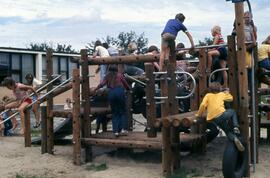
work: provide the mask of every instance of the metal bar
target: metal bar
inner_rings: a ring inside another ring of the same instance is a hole
[[[49,82],[42,86],[43,87],[38,88],[36,92],[38,93],[38,92],[43,90],[47,85],[53,82],[62,76],[63,75],[58,75],[58,76]],[[9,109],[6,110],[1,112],[0,115],[0,116],[8,110]],[[32,93],[28,96],[30,97],[34,95],[34,93]]]
[[[230,69],[228,68],[220,68],[222,69],[217,69],[213,71],[210,75],[208,80],[208,84],[212,83],[211,82],[211,79],[214,73],[222,71],[226,71]]]
[[[160,71],[156,72],[153,72],[154,75],[165,74],[167,74],[167,71]]]
[[[28,105],[27,105],[26,109],[30,108],[31,106],[40,100],[44,98],[48,95],[50,94],[58,88],[62,86],[72,79],[72,77],[70,77],[70,78],[66,80],[56,87],[51,90],[40,98],[40,99],[35,101]],[[17,112],[13,114],[6,119],[4,121],[0,122],[0,125],[11,119],[13,117],[17,115],[18,114],[19,114],[18,110]]]
[[[143,82],[131,76],[126,73],[125,72],[124,77],[125,77],[130,79],[138,83],[144,85],[142,86],[146,86],[146,83]]]
[[[256,145],[256,116],[255,111],[256,113],[255,104],[255,80],[254,71],[255,73],[254,66],[254,55],[253,50],[251,55],[252,57],[251,64],[252,68],[251,66],[251,71],[252,75],[251,73],[252,91],[252,117],[253,115],[252,119],[253,123],[252,121],[253,133],[252,133],[253,135],[253,172],[257,171],[256,170],[256,148],[257,150]]]
[[[193,82],[193,87],[191,91],[188,95],[184,96],[177,96],[174,98],[179,99],[183,99],[191,97],[194,93],[196,88],[196,81],[194,77],[193,78],[192,74],[189,73],[184,71],[176,71],[175,74],[185,74],[190,76]]]

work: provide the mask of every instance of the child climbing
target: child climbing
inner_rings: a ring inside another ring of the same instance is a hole
[[[208,51],[207,69],[206,70],[207,75],[210,75],[212,66],[212,62],[214,57],[218,57],[219,59],[219,63],[221,68],[226,68],[227,52],[227,51],[226,47],[222,46],[215,48]],[[214,26],[211,30],[212,35],[214,38],[213,45],[219,45],[224,44],[224,40],[221,34],[221,27],[219,26]],[[227,73],[224,69],[224,71],[222,71],[223,77],[223,86],[226,87],[227,87],[227,82],[228,84],[227,77]]]
[[[118,69],[117,65],[110,65],[108,68],[108,72],[104,79],[103,80],[94,90],[94,92],[106,85],[109,90],[108,95],[108,99],[111,107],[112,113],[112,120],[113,132],[116,137],[118,137],[120,133],[127,134],[127,130],[126,132],[127,127],[126,108],[125,89],[127,90],[131,89],[121,73],[118,73]]]
[[[42,83],[42,82],[36,79],[32,74],[28,73],[25,77],[26,81],[27,81],[27,85],[34,87],[34,89],[38,89],[36,88],[39,87]],[[33,103],[32,109],[35,116],[36,122],[34,126],[32,127],[37,128],[40,126],[40,119],[39,104],[37,101],[34,105]],[[38,96],[34,94],[34,95],[31,96],[32,101],[35,102],[37,100]],[[30,95],[31,94],[31,90],[28,94]]]
[[[33,91],[36,96],[37,94],[34,88],[30,86],[25,85],[20,83],[15,82],[11,77],[6,77],[3,82],[3,86],[5,86],[9,89],[13,91],[14,96],[16,97],[16,101],[14,102],[8,103],[10,104],[0,106],[0,111],[2,111],[6,109],[18,108],[19,113],[21,118],[21,127],[20,134],[22,134],[23,135],[25,130],[24,119],[25,119],[24,114],[24,110],[27,106],[28,105],[32,103],[32,101],[30,97],[28,95],[27,91]]]
[[[240,133],[239,126],[236,114],[234,110],[232,109],[228,109],[226,110],[224,105],[224,101],[232,101],[233,99],[232,95],[227,91],[221,91],[221,87],[220,83],[216,82],[214,82],[209,85],[209,91],[204,97],[202,102],[196,115],[197,117],[201,117],[203,113],[207,110],[207,122],[213,123],[220,127],[226,134],[229,140],[233,141],[239,151],[244,151],[244,147],[238,137]],[[232,129],[228,122],[231,122],[233,127]]]
[[[176,38],[179,31],[183,31],[187,36],[188,37],[191,44],[191,49],[193,49],[194,48],[194,44],[193,39],[191,35],[186,28],[183,23],[185,19],[185,16],[181,13],[180,13],[175,16],[175,19],[171,19],[167,22],[165,27],[161,35],[162,39],[161,45],[160,64],[160,69],[163,69],[164,64],[169,58],[170,49],[169,46],[173,44],[174,46],[174,41]]]

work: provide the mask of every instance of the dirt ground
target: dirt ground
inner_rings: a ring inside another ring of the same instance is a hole
[[[41,150],[39,146],[33,146],[30,148],[24,148],[24,141],[23,137],[17,137],[0,137],[0,146],[1,150],[0,155],[0,177],[14,177],[19,176],[46,177],[89,178],[161,178],[161,156],[160,152],[145,152],[141,150],[135,150],[132,151],[99,148],[95,147],[94,152],[95,157],[93,162],[79,166],[72,165],[72,146],[55,146],[54,155],[45,154],[41,155]],[[181,153],[182,166],[183,170],[191,173],[188,177],[222,177],[221,163],[222,157],[226,142],[226,137],[219,137],[211,143],[207,145],[207,152],[203,155],[185,153]],[[270,173],[269,167],[270,159],[270,144],[263,143],[259,148],[259,164],[256,165],[256,173],[251,172],[251,177],[262,178],[268,178]],[[95,169],[99,166],[105,166],[104,170]],[[93,166],[94,163],[97,167]]]

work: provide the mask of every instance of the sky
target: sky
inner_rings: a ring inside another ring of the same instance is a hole
[[[31,43],[40,43],[44,42],[56,44],[70,44],[74,48],[78,50],[85,47],[86,44],[97,39],[105,38],[107,35],[115,37],[121,32],[127,32],[134,31],[138,34],[145,33],[145,36],[149,41],[148,45],[160,45],[160,35],[168,19],[174,18],[176,14],[181,12],[186,16],[185,25],[193,36],[195,44],[200,40],[202,41],[205,37],[211,37],[211,28],[215,25],[221,26],[222,30],[222,35],[225,37],[231,33],[234,19],[234,4],[225,0],[126,0],[30,0],[0,0],[0,47],[11,47],[24,48]],[[254,21],[258,29],[258,41],[260,42],[270,34],[270,4],[269,0],[250,0],[252,6]],[[175,42],[184,42],[187,47],[190,45],[186,36],[180,32]]]

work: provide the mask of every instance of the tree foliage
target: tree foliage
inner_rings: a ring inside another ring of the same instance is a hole
[[[128,45],[130,42],[134,42],[137,44],[138,50],[140,53],[144,53],[146,51],[148,42],[148,38],[146,38],[144,33],[142,33],[138,35],[133,31],[129,31],[131,32],[120,32],[117,37],[107,36],[105,37],[107,38],[97,39],[104,43],[106,42],[110,46],[116,47],[117,48],[121,50],[122,52],[127,53],[128,53]],[[95,41],[91,41],[91,42],[87,44],[86,48],[87,48],[90,54],[93,54]]]
[[[78,52],[74,49],[73,49],[71,45],[61,44],[57,43],[57,45],[54,45],[54,44],[50,42],[51,43],[46,42],[40,43],[35,43],[31,42],[27,47],[27,49],[29,49],[37,51],[45,51],[50,48],[54,51],[52,52],[67,53],[76,53]]]
[[[207,37],[203,39],[205,40],[204,41],[200,41],[199,39],[199,44],[195,46],[201,46],[212,45],[213,43],[213,39],[212,39],[208,37]]]

